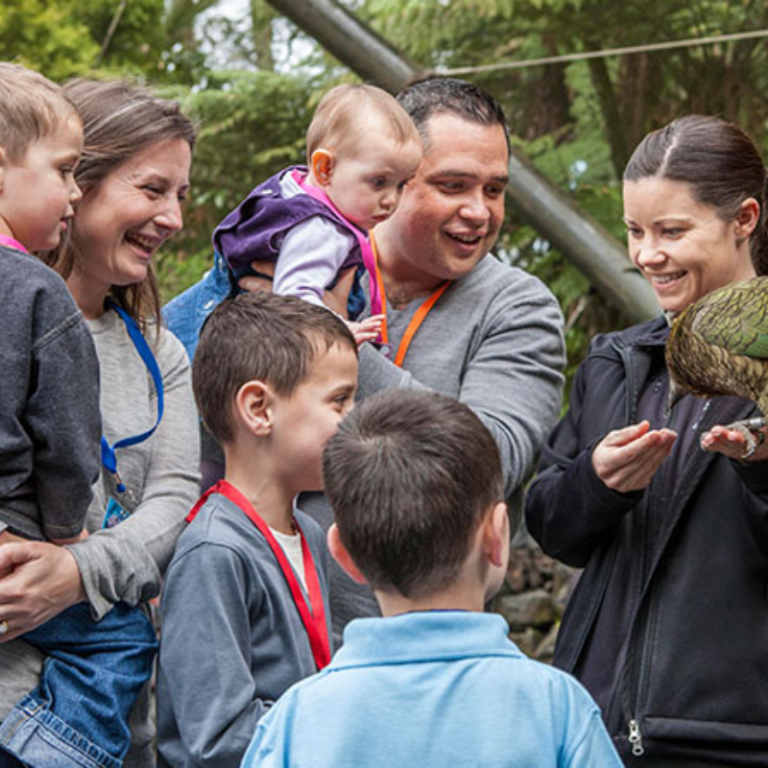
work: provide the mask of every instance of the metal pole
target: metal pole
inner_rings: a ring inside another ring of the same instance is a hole
[[[660,310],[651,287],[629,262],[624,247],[597,222],[579,208],[558,188],[539,173],[522,153],[512,149],[509,166],[510,181],[508,196],[516,210],[539,232],[559,249],[590,281],[606,300],[621,310],[631,322],[639,322],[658,315]],[[267,0],[273,7],[294,22],[340,61],[361,77],[395,93],[424,72],[407,60],[382,38],[334,0]]]

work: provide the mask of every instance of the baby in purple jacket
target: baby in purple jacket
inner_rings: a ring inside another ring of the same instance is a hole
[[[363,264],[368,271],[371,317],[360,323],[349,323],[358,344],[377,338],[381,324],[381,300],[376,277],[375,258],[367,231],[394,213],[405,185],[414,175],[422,154],[420,137],[409,116],[391,95],[373,85],[348,84],[335,87],[321,99],[307,133],[307,166],[288,167],[254,189],[240,205],[224,219],[214,232],[214,246],[236,278],[251,274],[253,261],[275,262],[273,290],[277,294],[292,295],[322,306],[324,290],[334,285],[340,270]]]

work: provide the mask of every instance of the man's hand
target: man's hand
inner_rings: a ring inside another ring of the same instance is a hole
[[[343,318],[348,318],[347,305],[350,291],[353,285],[356,268],[352,267],[342,271],[333,289],[324,291],[323,301],[328,308]],[[276,269],[274,263],[262,261],[253,261],[250,267],[255,271],[269,277],[245,276],[238,281],[238,286],[247,292],[266,291],[273,291],[272,278]]]
[[[667,429],[651,430],[648,421],[643,422],[610,432],[595,448],[592,455],[592,461],[595,472],[607,487],[618,492],[628,492],[642,489],[648,486],[661,464],[671,451],[677,435],[674,431]]]

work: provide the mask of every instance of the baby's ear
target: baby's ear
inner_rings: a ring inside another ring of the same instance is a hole
[[[324,186],[330,183],[333,174],[334,164],[334,158],[332,152],[323,148],[319,148],[312,153],[311,162],[311,170],[314,177],[318,183]]]
[[[327,539],[329,550],[334,558],[342,569],[356,582],[362,584],[367,583],[365,578],[354,563],[351,556],[341,540],[338,529],[334,522],[329,529],[327,535]]]
[[[245,383],[239,389],[235,398],[235,404],[236,418],[245,425],[255,436],[264,437],[270,435],[273,425],[273,415],[272,410],[273,394],[268,385],[259,380],[253,380]]]

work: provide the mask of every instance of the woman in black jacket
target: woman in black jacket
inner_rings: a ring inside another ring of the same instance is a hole
[[[721,425],[759,414],[753,404],[731,396],[703,400],[687,396],[667,415],[669,382],[663,356],[668,320],[661,318],[622,331],[596,337],[575,378],[569,411],[547,440],[539,475],[528,493],[527,527],[546,553],[583,570],[563,618],[554,663],[576,675],[595,697],[627,766],[767,766],[768,756],[768,442],[748,457],[744,436]],[[768,273],[768,236],[765,217],[766,169],[753,143],[738,127],[712,117],[684,117],[647,136],[635,151],[624,174],[624,202],[630,258],[650,282],[668,318],[702,296],[730,282]]]

